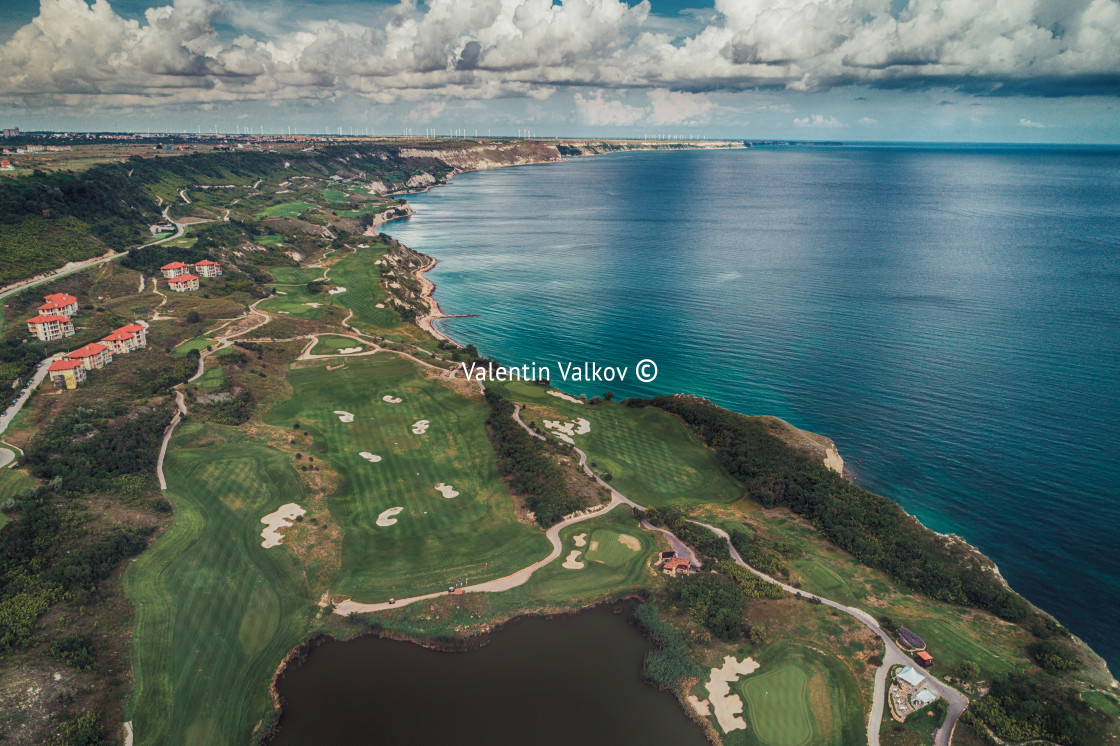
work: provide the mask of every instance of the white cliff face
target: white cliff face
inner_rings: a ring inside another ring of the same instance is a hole
[[[432,174],[424,172],[426,173],[417,174],[413,176],[406,182],[406,186],[411,189],[418,189],[428,187],[436,183],[436,179]]]
[[[843,475],[844,471],[844,462],[834,444],[826,449],[826,455],[824,461],[825,466],[839,474]]]

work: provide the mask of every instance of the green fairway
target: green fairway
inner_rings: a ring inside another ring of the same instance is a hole
[[[261,236],[254,239],[256,243],[269,248],[278,248],[283,246],[284,240],[284,236],[277,234],[269,234],[271,235]]]
[[[319,279],[323,274],[324,270],[320,268],[296,267],[272,267],[268,269],[277,284],[298,284],[305,285],[310,282]]]
[[[196,350],[201,351],[216,343],[214,339],[204,335],[200,335],[192,339],[186,341],[174,348],[171,353],[171,357],[176,358],[185,356],[192,350]]]
[[[225,375],[223,370],[219,367],[210,367],[204,370],[203,375],[194,382],[194,385],[201,389],[208,390],[218,389],[225,383]]]
[[[263,549],[260,518],[283,504],[304,500],[303,485],[286,454],[242,437],[234,428],[189,422],[179,427],[164,464],[170,488],[165,494],[176,510],[173,524],[125,571],[124,588],[136,607],[133,640],[134,691],[125,716],[134,723],[136,744],[247,744],[253,727],[269,708],[268,686],[272,674],[286,652],[303,638],[314,610],[301,566],[285,545]]]
[[[1082,699],[1091,706],[1101,712],[1113,718],[1120,718],[1120,701],[1113,695],[1099,691],[1089,691],[1082,694]]]
[[[471,584],[508,575],[547,555],[549,548],[541,530],[517,521],[512,497],[498,475],[495,454],[483,426],[489,410],[481,401],[467,400],[436,382],[420,377],[413,363],[389,354],[351,358],[344,369],[326,370],[326,361],[298,363],[288,374],[293,397],[265,415],[268,423],[289,428],[296,422],[314,438],[314,458],[329,462],[340,475],[340,484],[330,499],[330,510],[343,535],[342,566],[331,590],[361,601],[379,601],[437,591],[468,578]],[[394,525],[380,526],[375,523],[384,510],[401,506]],[[438,484],[451,485],[460,495],[449,500],[434,488]],[[425,434],[413,434],[412,427],[419,419],[431,422]],[[353,422],[341,422],[336,410],[354,415]],[[362,457],[361,451],[382,457],[374,464]],[[398,404],[384,402],[385,395],[402,399]]]
[[[942,619],[916,619],[901,622],[921,636],[926,642],[926,649],[934,656],[935,666],[945,671],[955,672],[961,661],[966,659],[974,662],[981,668],[981,677],[989,679],[1009,672],[1017,668],[1014,663],[988,646],[974,639],[950,621]]]
[[[342,349],[347,349],[360,348],[359,352],[368,349],[365,344],[352,338],[334,335],[319,335],[318,342],[312,350],[312,354],[336,354]]]
[[[650,566],[659,548],[652,534],[642,530],[628,508],[617,508],[606,514],[566,528],[559,534],[564,547],[559,558],[539,571],[523,587],[509,593],[529,599],[551,601],[583,601],[647,586],[653,576]],[[582,552],[575,560],[585,566],[581,569],[571,569],[561,566],[573,550]],[[635,550],[625,545],[619,540],[619,536],[630,537],[639,543],[640,548]],[[577,546],[575,540],[578,535],[583,538],[583,546]]]
[[[759,740],[771,746],[802,746],[811,742],[814,732],[808,706],[808,677],[802,667],[787,664],[745,677],[739,684],[738,689],[745,702],[745,707],[751,726]]]
[[[345,192],[329,188],[322,190],[321,193],[324,199],[332,203],[340,203],[345,204],[349,202],[349,195]]]
[[[333,303],[339,305],[336,300],[338,296],[333,296],[326,293],[311,294],[304,285],[270,285],[269,287],[278,293],[276,297],[268,298],[259,303],[257,307],[270,312],[310,320],[316,320],[326,316],[327,308]]]
[[[796,571],[802,587],[809,591],[835,600],[852,601],[847,584],[842,577],[830,568],[820,562],[813,560],[797,560],[791,564]]]
[[[587,452],[597,471],[611,473],[611,485],[634,501],[644,505],[659,507],[672,504],[730,503],[742,496],[743,490],[718,463],[714,452],[704,447],[678,418],[655,408],[634,408],[611,402],[595,406],[570,403],[548,394],[548,388],[529,383],[513,382],[497,386],[516,402],[553,408],[567,418],[586,418],[592,425],[588,434],[575,436],[576,444]]]
[[[768,645],[752,656],[762,665],[756,672],[741,678],[731,689],[740,695],[744,703],[743,717],[748,722],[748,731],[733,731],[724,739],[727,744],[761,743],[770,746],[841,746],[865,742],[864,712],[858,683],[843,661],[807,645],[778,642]]]
[[[331,284],[346,288],[346,292],[332,296],[336,303],[355,311],[350,324],[361,331],[381,331],[401,326],[401,317],[386,304],[387,294],[380,284],[380,266],[374,263],[383,257],[386,247],[379,239],[373,239],[373,246],[365,249],[358,248],[331,266],[329,276]],[[385,307],[377,308],[378,303]]]
[[[266,208],[259,213],[259,217],[297,217],[306,210],[316,207],[315,205],[305,202],[286,202]]]

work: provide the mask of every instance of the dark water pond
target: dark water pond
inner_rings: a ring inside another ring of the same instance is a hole
[[[314,650],[302,666],[292,666],[278,684],[285,707],[277,743],[287,746],[317,744],[515,744],[556,745],[618,743],[672,744],[676,746],[702,746],[707,743],[697,726],[688,720],[671,695],[641,683],[640,666],[650,646],[628,622],[629,606],[597,608],[568,618],[523,620],[494,635],[489,645],[466,653],[438,653],[409,643],[373,638],[328,643]]]

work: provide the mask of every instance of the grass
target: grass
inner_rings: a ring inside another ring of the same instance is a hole
[[[270,235],[261,236],[254,239],[256,243],[269,248],[278,248],[284,246],[284,236],[277,234],[268,234]]]
[[[345,192],[329,188],[322,190],[321,193],[324,199],[332,203],[338,203],[347,204],[349,201],[349,195]]]
[[[302,284],[304,285],[321,277],[324,270],[320,268],[296,267],[270,267],[269,272],[273,277],[276,283],[281,284]]]
[[[297,217],[307,210],[315,208],[316,205],[306,202],[287,202],[268,207],[258,213],[258,216],[262,218],[271,217]]]
[[[773,746],[837,745],[858,743],[864,740],[863,710],[859,685],[844,662],[809,645],[780,641],[768,645],[750,655],[761,664],[759,670],[738,680],[732,687],[732,692],[739,694],[744,704],[743,716],[749,728],[727,734],[724,739],[727,744],[760,743]]]
[[[1091,706],[1101,712],[1113,718],[1120,718],[1120,703],[1114,695],[1100,691],[1090,691],[1082,694],[1082,699]]]
[[[245,439],[233,428],[187,423],[178,430],[164,466],[170,487],[165,494],[176,510],[173,524],[125,571],[124,589],[136,606],[133,640],[134,693],[125,717],[134,723],[137,744],[181,743],[186,744],[244,743],[269,706],[268,681],[285,652],[302,639],[314,609],[296,556],[287,547],[261,548],[261,516],[288,502],[300,502],[304,488],[288,457],[276,449]]]
[[[527,405],[550,408],[564,418],[584,417],[592,423],[590,433],[576,437],[576,445],[586,451],[598,472],[610,472],[612,486],[634,501],[646,506],[687,505],[706,503],[728,504],[742,496],[743,490],[718,463],[715,453],[702,445],[679,419],[663,411],[651,408],[631,408],[618,403],[609,402],[596,406],[573,404],[547,394],[548,388],[529,383],[513,382],[500,385],[510,398]],[[533,419],[544,418],[548,413],[530,407],[526,414]]]
[[[342,532],[342,567],[331,590],[367,602],[437,591],[468,578],[474,583],[507,575],[547,555],[549,547],[540,530],[517,521],[513,499],[497,474],[496,458],[483,426],[489,410],[481,401],[468,400],[436,382],[420,377],[413,363],[387,354],[348,359],[346,368],[327,371],[325,362],[300,363],[286,377],[293,390],[292,398],[265,415],[268,423],[290,428],[298,420],[303,431],[313,436],[313,457],[327,462],[339,473],[340,484],[329,500],[330,512]],[[399,506],[405,508],[393,526],[379,528],[375,521],[384,510]],[[433,487],[438,483],[451,484],[461,495],[446,500]],[[410,427],[421,418],[432,423],[425,435],[413,435]],[[384,457],[380,463],[369,463],[358,455],[362,450]],[[355,414],[354,423],[342,423],[334,409]],[[398,405],[382,401],[384,394],[402,398]]]
[[[194,385],[201,389],[208,390],[218,389],[225,383],[225,374],[221,367],[215,367],[206,368],[202,376],[194,382]]]
[[[372,246],[366,249],[357,249],[331,266],[329,276],[331,284],[347,288],[346,292],[333,296],[335,302],[354,311],[350,324],[361,330],[381,331],[401,326],[401,319],[398,313],[387,306],[387,294],[380,284],[380,267],[373,263],[384,256],[386,245],[375,240]],[[377,308],[378,303],[387,307]]]
[[[327,307],[331,304],[340,305],[337,300],[338,296],[333,296],[326,293],[312,294],[302,285],[272,285],[271,288],[282,295],[266,299],[260,303],[258,307],[273,313],[286,315],[309,320],[317,320],[323,318],[327,313]],[[318,306],[306,305],[315,302]]]
[[[184,357],[192,350],[197,350],[201,351],[216,343],[214,339],[205,335],[200,335],[184,342],[173,349],[170,356],[174,358]]]
[[[363,343],[351,338],[333,335],[323,335],[318,337],[318,342],[312,350],[312,354],[336,354],[341,349],[358,347],[365,351],[366,347]]]

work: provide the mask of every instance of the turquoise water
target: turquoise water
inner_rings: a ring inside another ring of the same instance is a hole
[[[451,185],[409,198],[418,215],[385,231],[440,260],[430,276],[444,312],[479,316],[438,322],[443,332],[509,364],[585,361],[631,366],[646,357],[659,364],[653,384],[563,385],[575,393],[637,395],[687,391],[748,414],[773,414],[833,438],[860,485],[894,498],[933,529],[958,533],[992,557],[1015,588],[1059,618],[1109,660],[1120,661],[1113,616],[1120,604],[1120,406],[1120,149],[852,147],[623,154],[461,175]]]

